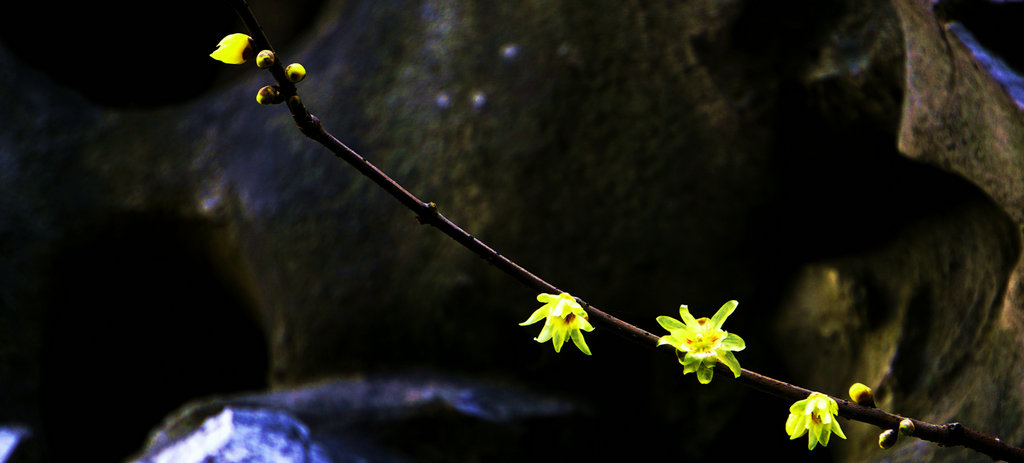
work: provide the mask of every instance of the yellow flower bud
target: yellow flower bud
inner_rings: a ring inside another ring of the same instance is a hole
[[[888,449],[892,447],[897,442],[898,434],[891,429],[887,429],[880,434],[878,440],[878,445],[883,449]]]
[[[306,71],[302,65],[298,63],[292,63],[285,68],[285,73],[288,80],[294,83],[298,83],[304,79],[306,75]]]
[[[280,93],[276,87],[267,85],[261,88],[256,97],[257,102],[262,105],[278,104],[282,102],[282,99]]]
[[[908,419],[909,418],[905,418],[900,421],[899,428],[899,434],[909,436],[913,434],[915,430],[915,426],[912,420]]]
[[[873,393],[870,387],[858,382],[852,385],[849,390],[849,395],[853,401],[862,406],[874,408],[876,406],[873,397]]]
[[[253,39],[248,35],[240,33],[234,33],[225,37],[219,42],[215,51],[210,54],[211,57],[219,61],[229,64],[242,64],[252,57],[255,47]]]
[[[266,69],[270,67],[274,64],[275,59],[275,55],[272,51],[268,50],[263,50],[256,56],[256,65],[261,69]]]

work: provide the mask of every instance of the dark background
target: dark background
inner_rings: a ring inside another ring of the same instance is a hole
[[[330,129],[496,248],[556,284],[654,333],[656,315],[675,315],[679,303],[709,317],[728,298],[742,302],[725,327],[747,339],[742,366],[840,396],[851,381],[869,382],[893,410],[935,420],[960,419],[988,432],[1019,441],[1019,353],[999,350],[1018,336],[1012,275],[1020,249],[1016,213],[991,188],[984,190],[947,168],[907,158],[898,145],[905,87],[904,37],[917,33],[900,22],[900,2],[712,2],[488,7],[474,2],[335,2],[307,2],[252,2],[279,52],[306,64],[311,76],[299,88]],[[789,443],[782,429],[789,403],[744,389],[720,376],[704,388],[668,357],[599,332],[586,335],[595,357],[530,342],[539,327],[515,327],[535,308],[534,295],[434,232],[294,130],[283,108],[259,108],[251,100],[268,78],[248,66],[225,66],[207,57],[222,36],[242,29],[236,15],[218,2],[176,2],[160,11],[132,1],[60,5],[38,2],[0,20],[6,108],[0,227],[0,283],[5,325],[2,419],[29,425],[34,434],[17,458],[68,462],[85,454],[108,461],[141,451],[147,434],[181,404],[213,395],[297,386],[324,379],[425,370],[519,385],[584,406],[588,413],[489,427],[446,410],[360,429],[415,461],[462,461],[501,447],[507,460],[610,457],[641,459],[755,458],[766,454],[802,461],[923,460],[962,461],[979,455],[906,440],[889,455],[871,449],[876,429],[843,420],[849,439],[808,454],[804,439]],[[949,1],[937,8],[933,21],[961,20],[1011,66],[1020,61],[1011,30],[1020,5]],[[838,269],[840,290],[812,278],[819,268]],[[501,61],[497,51],[511,41],[523,46],[518,61]],[[442,88],[456,101],[446,113],[430,105]],[[463,103],[478,90],[490,96],[483,110]],[[433,35],[447,51],[421,56]],[[952,113],[953,121],[974,120],[974,113]]]

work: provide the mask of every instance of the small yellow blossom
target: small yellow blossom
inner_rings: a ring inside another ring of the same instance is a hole
[[[847,439],[836,418],[838,411],[838,406],[834,399],[823,394],[815,392],[810,394],[808,398],[796,402],[790,408],[790,414],[786,423],[786,431],[789,435],[791,440],[808,433],[808,449],[812,451],[819,442],[823,446],[827,446],[831,434],[835,433],[840,438]]]
[[[244,63],[254,55],[254,41],[250,36],[240,33],[234,33],[225,37],[219,42],[215,51],[210,54],[211,57],[219,61],[229,64],[240,64]]]
[[[722,306],[711,319],[705,317],[697,319],[692,316],[685,305],[679,307],[682,321],[666,316],[657,316],[657,322],[665,329],[669,331],[669,335],[660,338],[658,345],[671,345],[677,349],[677,357],[684,368],[684,374],[695,372],[701,384],[707,384],[712,380],[714,367],[719,360],[728,367],[737,378],[741,375],[741,367],[733,352],[743,350],[746,342],[738,335],[729,333],[721,329],[723,323],[738,305],[738,301],[729,301]]]
[[[558,295],[542,293],[537,296],[537,300],[545,304],[538,309],[524,322],[520,326],[530,325],[544,319],[545,324],[535,341],[542,343],[552,339],[555,351],[559,352],[564,342],[568,337],[585,355],[591,355],[589,348],[585,342],[581,331],[593,331],[593,327],[588,321],[588,315],[575,299],[567,293],[562,293]]]

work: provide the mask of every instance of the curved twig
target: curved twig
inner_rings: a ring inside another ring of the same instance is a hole
[[[319,143],[363,174],[416,214],[419,223],[433,226],[495,267],[538,292],[559,294],[561,290],[499,253],[440,213],[434,203],[421,200],[366,159],[326,131],[318,118],[307,111],[298,95],[295,85],[286,78],[280,59],[276,59],[270,70],[300,131],[306,136]],[[944,446],[963,446],[985,454],[996,460],[1024,463],[1024,449],[1006,444],[999,439],[975,431],[955,422],[942,425],[911,419],[915,426],[913,437],[934,442]],[[657,349],[659,337],[613,316],[577,298],[590,316],[591,322],[602,326],[629,340]],[[755,389],[791,401],[803,400],[814,391],[771,378],[743,368],[737,381]],[[865,406],[837,397],[833,397],[839,406],[839,415],[848,419],[871,424],[883,429],[897,429],[904,417],[875,408]],[[273,50],[268,39],[245,0],[229,0],[251,33],[259,50]],[[665,353],[674,357],[674,350],[660,349]],[[721,376],[732,378],[731,373]]]

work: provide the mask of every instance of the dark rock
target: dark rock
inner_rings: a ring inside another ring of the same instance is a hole
[[[561,427],[569,417],[580,417],[582,410],[570,402],[525,392],[518,388],[475,380],[448,378],[435,375],[405,374],[322,382],[315,385],[266,393],[200,401],[185,406],[152,435],[146,448],[134,462],[225,462],[260,461],[331,462],[354,461],[394,462],[427,461],[519,461],[547,454],[542,459],[569,458],[575,452],[572,443],[562,441],[564,433],[550,433],[553,423]]]
[[[1018,386],[1024,379],[1024,369],[1005,367],[1024,361],[1014,339],[1020,334],[1019,296],[1006,283],[1013,280],[1021,249],[1019,230],[1013,221],[979,190],[970,185],[950,186],[934,199],[944,198],[943,208],[923,217],[876,249],[840,258],[824,259],[805,266],[778,314],[776,329],[781,335],[779,350],[791,350],[785,358],[799,383],[843,396],[851,383],[860,381],[874,388],[878,407],[939,424],[958,421],[1013,443],[1024,440],[1020,419],[1024,399]],[[849,441],[834,450],[846,461],[983,461],[986,457],[971,450],[941,448],[932,443],[902,438],[893,449],[883,451],[876,446],[879,430],[872,426],[843,422]],[[936,180],[949,175],[936,173]]]
[[[1020,180],[1024,174],[1024,165],[1016,154],[1024,150],[1024,117],[1020,100],[1015,100],[1021,79],[1015,70],[975,39],[975,32],[985,34],[999,29],[990,27],[1010,17],[1024,18],[1024,11],[1007,9],[1008,15],[996,15],[984,22],[971,15],[969,25],[939,20],[926,2],[896,1],[903,27],[908,59],[906,63],[906,87],[899,139],[900,152],[915,159],[935,164],[961,175],[980,186],[1018,222],[1024,221],[1024,189]]]
[[[742,302],[729,327],[747,340],[742,366],[841,395],[851,381],[875,382],[884,405],[937,420],[953,420],[1024,444],[1017,384],[1022,359],[1002,346],[1019,345],[1020,325],[1020,109],[982,57],[1000,54],[974,19],[962,21],[980,45],[921,1],[765,3],[736,0],[496,4],[461,0],[411,2],[330,2],[281,52],[283,60],[302,62],[310,73],[300,86],[304,100],[333,133],[470,231],[544,278],[634,324],[656,331],[655,316],[675,313],[680,303],[708,315],[729,298]],[[786,441],[781,429],[787,404],[754,395],[723,378],[701,388],[671,360],[598,331],[587,335],[594,357],[535,344],[536,327],[517,327],[536,306],[533,294],[441,235],[416,224],[415,216],[298,132],[282,107],[256,107],[254,93],[270,79],[250,66],[222,68],[232,79],[213,92],[146,110],[111,109],[94,103],[34,70],[7,49],[0,51],[0,256],[0,421],[26,423],[42,444],[40,459],[70,460],[89,447],[100,461],[124,458],[165,415],[189,400],[212,395],[302,386],[323,378],[418,368],[511,381],[591,407],[595,418],[556,426],[562,442],[596,442],[572,448],[585,458],[707,458],[727,447],[735,459],[762,457],[766,448],[781,458],[804,458],[806,447]],[[289,429],[319,430],[307,415],[234,405],[232,424],[272,419]],[[888,456],[859,453],[870,433],[850,424],[850,439],[817,453],[851,461]],[[930,452],[935,459],[985,460],[970,452],[903,442],[891,456]],[[439,429],[435,422],[400,419],[399,430]],[[223,408],[197,415],[193,425],[219,415]],[[257,7],[257,14],[272,24],[277,16]],[[167,71],[186,81],[192,68]],[[510,436],[512,446],[531,434]]]
[[[309,430],[300,422],[286,413],[279,411],[239,408],[224,406],[217,415],[206,418],[199,427],[180,440],[151,450],[135,461],[142,463],[158,463],[167,462],[186,463],[215,462],[219,463],[244,462],[296,462],[325,463],[332,461],[323,455],[324,451],[318,445],[309,443]]]

